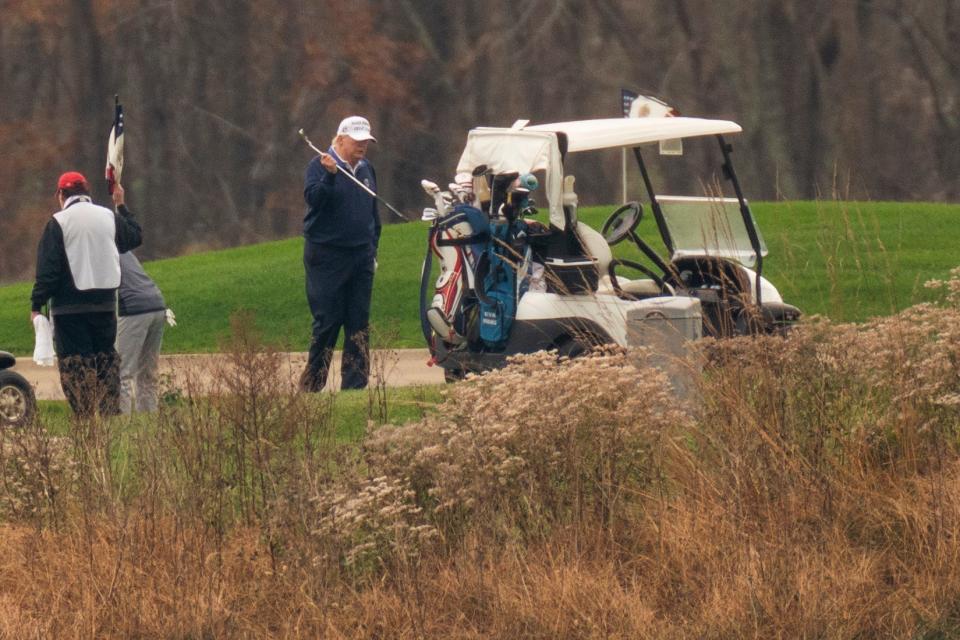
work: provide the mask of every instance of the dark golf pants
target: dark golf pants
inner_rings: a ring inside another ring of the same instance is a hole
[[[320,391],[325,387],[333,352],[341,327],[344,331],[341,389],[361,389],[367,386],[369,371],[369,320],[374,272],[375,249],[371,246],[351,247],[347,248],[316,244],[306,241],[304,251],[304,263],[306,274],[306,293],[313,318],[312,337],[307,366],[301,380],[302,387],[309,391]]]
[[[117,324],[115,312],[97,312],[53,315],[54,341],[62,389],[74,413],[79,417],[91,417],[98,411],[101,416],[117,415],[119,411],[119,358],[114,346]]]

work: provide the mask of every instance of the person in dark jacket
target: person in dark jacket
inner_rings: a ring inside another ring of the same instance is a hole
[[[66,172],[58,180],[57,197],[61,208],[46,225],[38,246],[36,277],[31,297],[32,308],[31,321],[47,304],[53,322],[55,347],[62,388],[75,415],[88,418],[98,411],[102,415],[116,415],[119,411],[119,359],[114,348],[116,329],[116,292],[120,282],[119,254],[139,246],[142,240],[141,228],[125,205],[123,188],[117,183],[113,195],[116,213],[91,201],[88,182],[79,172]]]
[[[321,391],[326,384],[334,347],[342,327],[344,332],[341,389],[357,389],[366,387],[369,373],[369,318],[376,258],[381,229],[376,200],[344,174],[349,172],[376,193],[376,174],[366,156],[369,143],[374,141],[369,122],[361,116],[351,116],[342,121],[327,153],[314,157],[306,168],[304,195],[307,207],[304,225],[304,263],[306,275],[306,293],[313,318],[312,336],[307,365],[301,377],[301,387],[307,391]]]
[[[160,290],[152,279],[147,275],[133,251],[120,254],[121,280],[118,292],[118,322],[116,348],[120,356],[120,411],[126,415],[133,411],[152,412],[157,410],[158,400],[157,384],[160,352],[167,313],[166,303]]]

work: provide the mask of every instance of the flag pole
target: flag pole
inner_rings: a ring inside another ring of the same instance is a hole
[[[621,157],[622,177],[622,196],[621,203],[627,203],[627,158],[626,149],[622,147],[621,151],[622,159]]]
[[[622,113],[624,118],[629,118],[634,100],[639,96],[636,92],[621,87],[621,103]],[[621,192],[622,198],[622,203],[626,203],[628,195],[627,192],[627,153],[626,148],[621,148],[621,178],[622,188]]]

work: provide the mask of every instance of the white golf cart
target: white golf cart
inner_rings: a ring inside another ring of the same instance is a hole
[[[763,257],[768,254],[732,166],[731,147],[722,136],[742,131],[735,122],[685,117],[651,117],[586,120],[529,126],[521,120],[511,128],[479,128],[471,130],[448,192],[424,180],[424,189],[435,198],[435,208],[425,209],[423,219],[431,221],[429,245],[421,280],[421,322],[431,352],[451,381],[473,371],[501,367],[509,355],[555,349],[562,355],[576,356],[595,344],[610,343],[626,346],[651,343],[651,336],[669,333],[673,344],[706,336],[722,337],[782,331],[800,317],[799,309],[784,303],[777,289],[762,276]],[[564,175],[564,164],[571,154],[622,148],[632,149],[647,193],[647,204],[668,255],[663,258],[635,231],[645,212],[640,202],[630,202],[614,210],[599,232],[578,219],[574,177]],[[732,196],[724,197],[718,181],[703,181],[707,192],[692,197],[657,194],[641,151],[643,145],[664,144],[676,148],[685,138],[716,137],[723,176],[732,186]],[[543,182],[550,224],[536,223],[529,193]],[[644,261],[615,259],[610,246],[632,239]],[[439,258],[440,272],[432,301],[427,298],[433,254]],[[627,280],[627,269],[643,277]]]

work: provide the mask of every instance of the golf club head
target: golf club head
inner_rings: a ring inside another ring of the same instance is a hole
[[[487,164],[480,164],[471,172],[472,190],[476,200],[480,209],[490,214],[488,205],[491,198],[490,183],[491,172]]]
[[[495,175],[493,179],[494,190],[506,190],[519,176],[519,172],[511,171]]]
[[[515,188],[508,193],[507,198],[507,202],[517,210],[521,209],[526,206],[529,199],[529,190],[521,187],[519,188]]]
[[[440,191],[439,187],[436,183],[429,180],[423,179],[420,184],[423,189],[426,193],[432,197],[435,197],[438,192]]]
[[[519,176],[518,181],[519,186],[531,191],[535,190],[539,186],[539,182],[537,178],[533,173],[527,173]]]
[[[491,188],[491,211],[496,211],[498,216],[502,216],[504,212],[502,209],[502,205],[508,202],[508,192],[512,184],[519,176],[519,172],[513,171],[494,175]]]
[[[449,211],[453,204],[453,196],[447,192],[442,192],[438,189],[434,195],[435,205],[440,216],[446,215]]]
[[[437,209],[433,208],[424,208],[422,212],[421,219],[423,221],[433,221],[438,217],[438,213]]]
[[[448,186],[449,192],[452,193],[458,202],[463,203],[467,202],[466,198],[468,194],[466,190],[456,183],[449,183]]]
[[[324,155],[322,151],[315,146],[306,134],[303,128],[300,128],[298,131],[299,136],[303,139],[306,144],[315,152],[320,155]]]

